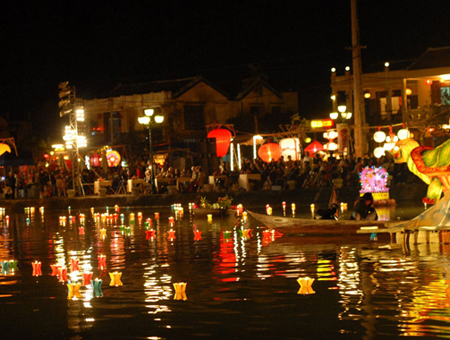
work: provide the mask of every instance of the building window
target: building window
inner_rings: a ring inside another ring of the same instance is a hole
[[[203,105],[185,105],[184,108],[184,120],[185,130],[202,130],[205,128],[204,117],[204,109]]]

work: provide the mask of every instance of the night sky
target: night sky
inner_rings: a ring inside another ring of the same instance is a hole
[[[58,82],[69,80],[84,97],[89,97],[99,90],[119,82],[137,82],[202,75],[215,81],[248,76],[248,64],[257,64],[277,88],[298,90],[300,94],[300,114],[309,118],[317,115],[325,117],[331,108],[330,99],[330,67],[336,67],[338,71],[351,64],[351,52],[346,49],[351,43],[350,0],[242,1],[198,1],[148,0],[144,1],[76,1],[28,2],[12,1],[2,4],[0,19],[1,34],[0,85],[0,116],[26,117],[30,114],[36,126],[51,127],[53,120],[61,124],[57,106]],[[416,58],[429,47],[450,46],[449,1],[444,1],[359,0],[361,44],[367,46],[363,53],[363,68],[380,61]]]

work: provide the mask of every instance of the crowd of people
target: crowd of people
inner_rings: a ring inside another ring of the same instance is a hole
[[[280,190],[291,189],[334,187],[338,182],[340,186],[359,186],[359,175],[364,167],[369,166],[384,167],[389,174],[390,180],[394,183],[415,181],[415,176],[410,173],[405,164],[395,164],[390,156],[384,156],[380,158],[368,157],[355,159],[351,157],[340,159],[324,156],[317,153],[313,156],[306,152],[302,159],[294,161],[290,156],[268,163],[263,162],[260,158],[254,160],[244,159],[241,169],[235,167],[232,171],[228,163],[221,164],[215,172],[207,174],[201,166],[194,166],[189,169],[178,169],[165,164],[155,167],[155,178],[168,178],[167,185],[176,185],[178,177],[189,178],[188,182],[184,180],[177,188],[179,192],[204,192],[208,183],[208,175],[215,175],[217,179],[213,189],[222,192],[245,190],[239,186],[239,175],[244,174],[260,174],[260,180],[250,180],[250,186],[252,190],[272,190],[275,185]],[[38,198],[66,196],[68,188],[72,188],[72,173],[68,168],[55,165],[51,167],[37,166],[28,166],[20,167],[18,171],[10,171],[5,177],[3,183],[4,198],[16,198],[29,197]],[[83,187],[86,194],[94,194],[92,185],[97,179],[110,180],[112,184],[109,192],[113,193],[129,179],[138,178],[152,186],[152,175],[151,166],[149,161],[136,160],[127,168],[118,167],[110,168],[106,171],[101,168],[95,169],[84,168],[81,173],[81,182],[89,185]],[[163,192],[168,189],[164,187],[158,192]]]

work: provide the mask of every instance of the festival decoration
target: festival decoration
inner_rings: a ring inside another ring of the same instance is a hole
[[[183,282],[178,282],[180,283],[175,283],[173,284],[175,291],[174,300],[180,300],[187,301],[186,290],[187,283]]]
[[[9,275],[10,273],[10,263],[7,261],[2,261],[1,264],[1,274],[4,275]]]
[[[292,203],[291,206],[292,213],[292,217],[295,217],[296,208],[296,204],[294,203]]]
[[[41,266],[41,262],[37,261],[33,262],[32,263],[32,267],[33,269],[32,276],[40,276],[42,275]]]
[[[252,229],[240,229],[239,231],[241,235],[241,237],[245,239],[249,239],[251,234]]]
[[[224,230],[223,235],[224,240],[230,240],[231,238],[231,232],[229,231],[225,231]]]
[[[82,226],[80,226],[79,229],[79,235],[84,235],[85,233],[85,228]]]
[[[156,235],[156,231],[153,229],[148,229],[150,230],[146,230],[146,240],[152,240],[154,239]]]
[[[283,216],[286,216],[286,203],[284,200],[282,203]]]
[[[119,166],[121,161],[121,157],[119,153],[118,152],[114,150],[109,150],[111,151],[107,151],[106,156],[108,167],[115,167]]]
[[[281,154],[284,158],[286,161],[288,156],[291,156],[292,161],[296,161],[300,159],[300,142],[298,138],[286,138],[280,140],[279,143],[281,150]]]
[[[83,286],[87,286],[92,282],[92,278],[93,274],[92,272],[84,272],[83,275]]]
[[[109,275],[111,280],[110,285],[110,286],[114,286],[118,287],[119,286],[123,286],[123,282],[122,284],[121,279],[122,273],[120,272],[110,272]]]
[[[396,163],[402,163],[406,162],[409,170],[423,180],[428,185],[427,196],[423,199],[423,203],[432,204],[436,203],[440,200],[442,192],[447,192],[450,188],[449,175],[450,177],[450,139],[445,142],[434,149],[426,146],[420,146],[414,139],[406,139],[397,142],[395,147],[391,151]]]
[[[96,278],[95,280],[91,280],[91,284],[93,288],[93,296],[96,297],[101,297],[103,296],[103,292],[101,287],[103,280]]]
[[[106,267],[106,256],[104,255],[98,255],[98,261],[99,269],[102,269]]]
[[[201,237],[202,232],[198,230],[194,230],[194,241],[198,241],[202,240],[202,235]]]
[[[18,270],[18,261],[16,260],[10,260],[9,263],[9,270],[13,272]]]
[[[68,291],[68,299],[79,298],[81,298],[80,290],[79,292],[81,285],[81,283],[67,283]]]
[[[11,149],[9,145],[2,143],[0,143],[0,156],[4,154],[6,152],[11,153]]]
[[[264,162],[269,163],[273,161],[276,161],[281,158],[281,148],[279,144],[273,142],[269,142],[265,144],[264,144],[260,147],[258,151],[258,155]]]
[[[303,278],[298,278],[297,280],[298,284],[299,282],[300,288],[297,294],[306,295],[310,294],[314,294],[316,292],[312,289],[312,285],[315,279],[307,277],[301,277]]]
[[[384,168],[380,167],[365,167],[360,174],[360,179],[361,187],[360,194],[362,195],[365,193],[373,193],[374,201],[385,200],[389,200],[389,188],[387,187],[388,173]]]
[[[168,240],[172,241],[176,238],[175,235],[176,231],[172,229],[171,228],[168,232]]]
[[[212,130],[208,133],[207,138],[215,138],[216,140],[216,156],[218,157],[222,157],[226,155],[227,155],[229,146],[231,142],[232,134],[229,130],[221,128],[217,128],[217,129]]]
[[[304,150],[305,152],[309,152],[310,154],[314,154],[319,151],[321,151],[324,149],[322,144],[321,143],[317,141],[315,141],[311,142]]]
[[[68,281],[67,272],[67,268],[64,267],[60,267],[59,270],[59,282],[63,283],[64,282]]]
[[[52,265],[50,265],[50,266],[52,270],[51,276],[58,276],[60,272],[60,266],[56,264]]]
[[[71,261],[71,269],[72,273],[74,271],[79,271],[79,260],[76,258],[72,258]]]

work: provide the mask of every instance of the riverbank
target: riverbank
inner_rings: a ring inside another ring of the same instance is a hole
[[[105,197],[93,196],[87,196],[70,198],[66,197],[57,197],[41,199],[26,198],[22,199],[0,199],[0,205],[10,211],[14,212],[23,211],[23,207],[42,207],[46,209],[65,209],[69,206],[75,209],[83,209],[101,206],[119,206],[142,207],[146,206],[163,207],[168,207],[172,204],[179,203],[186,205],[192,202],[199,202],[201,197],[206,197],[209,202],[216,202],[218,197],[229,196],[233,198],[233,205],[240,204],[249,209],[260,208],[265,205],[278,206],[284,201],[289,204],[294,203],[299,207],[308,206],[313,203],[320,207],[327,207],[332,192],[332,188],[318,188],[314,189],[272,191],[246,191],[222,193],[185,193],[181,194],[117,195],[109,195]],[[424,183],[416,184],[405,184],[401,183],[390,187],[390,197],[400,203],[405,203],[417,204],[426,194],[427,187]],[[359,187],[347,187],[337,189],[338,201],[350,203],[355,201],[359,194]]]

